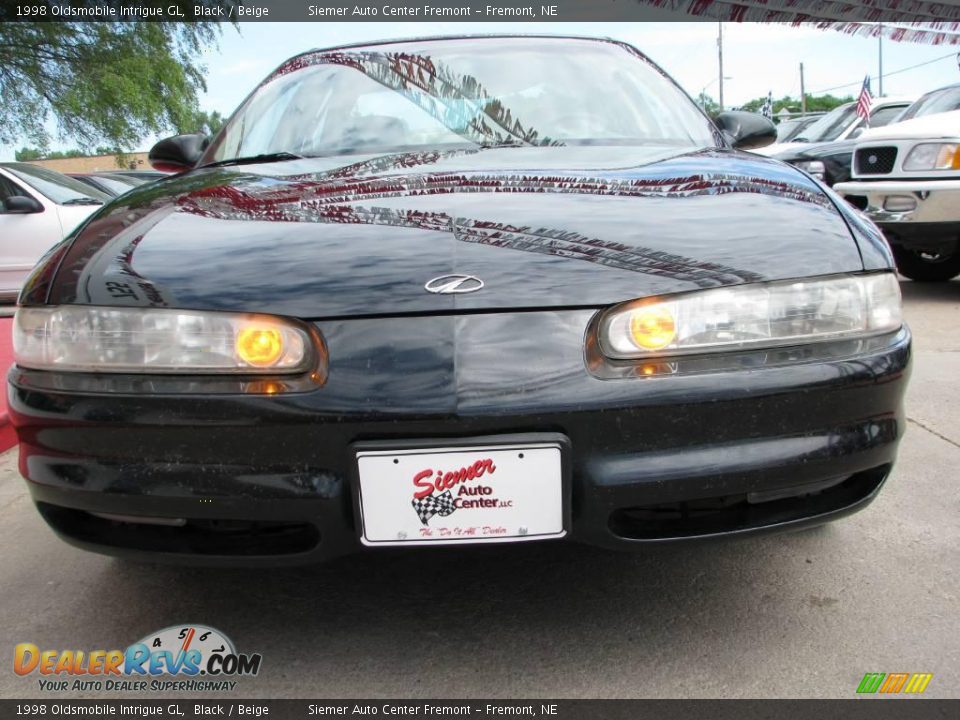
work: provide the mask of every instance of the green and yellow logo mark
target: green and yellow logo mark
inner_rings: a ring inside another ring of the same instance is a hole
[[[895,694],[899,693],[918,694],[923,693],[933,677],[933,673],[866,673],[860,683],[856,691],[859,694]]]

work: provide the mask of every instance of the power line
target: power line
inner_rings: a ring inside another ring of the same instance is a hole
[[[953,57],[957,54],[952,52],[949,54],[908,67],[891,72],[884,73],[884,78],[889,77],[922,67],[949,58]],[[863,81],[857,81],[820,90],[808,94],[815,95],[826,93],[831,91],[860,85]]]

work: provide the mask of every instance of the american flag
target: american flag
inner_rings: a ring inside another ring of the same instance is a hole
[[[773,113],[773,106],[772,91],[770,91],[761,108],[761,114],[768,119],[772,119]]]
[[[868,123],[872,102],[872,96],[870,86],[870,76],[866,75],[857,102],[856,112],[859,117]]]

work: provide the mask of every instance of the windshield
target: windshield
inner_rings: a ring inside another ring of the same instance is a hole
[[[891,105],[879,109],[871,113],[869,125],[870,128],[877,128],[885,126],[899,119],[905,109],[906,105]]]
[[[341,155],[407,151],[454,146],[664,145],[684,150],[716,145],[710,123],[681,91],[652,66],[629,50],[610,42],[565,39],[489,38],[430,41],[363,50],[319,52],[293,59],[253,93],[218,136],[202,162],[281,153],[308,156]]]
[[[3,166],[10,172],[55,203],[60,204],[102,204],[110,199],[108,195],[80,181],[44,167],[26,164]]]
[[[836,108],[820,118],[800,133],[795,139],[800,142],[825,142],[835,140],[858,119],[855,104],[851,103]]]
[[[960,86],[953,86],[929,93],[916,101],[907,109],[899,119],[900,122],[910,119],[940,113],[960,110]]]
[[[102,175],[97,175],[94,180],[100,183],[107,188],[119,195],[127,192],[137,185],[143,184],[143,181],[121,177]]]

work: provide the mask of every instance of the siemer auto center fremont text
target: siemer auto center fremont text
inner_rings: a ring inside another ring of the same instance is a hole
[[[536,717],[537,713],[533,705],[487,704],[483,706],[461,705],[445,705],[388,703],[379,707],[367,705],[330,705],[311,703],[307,708],[309,716],[333,716],[356,715],[417,716],[427,715],[442,716],[466,716],[470,715],[507,716],[521,716]],[[544,716],[558,715],[557,703],[540,704],[539,715]]]
[[[514,7],[504,7],[488,5],[475,9],[469,6],[456,7],[438,6],[426,4],[422,6],[394,6],[385,4],[379,8],[375,6],[331,7],[315,5],[308,6],[308,16],[313,17],[369,17],[374,16],[420,18],[455,17],[538,17],[534,6]],[[541,5],[539,15],[549,17],[558,15],[556,5]]]

